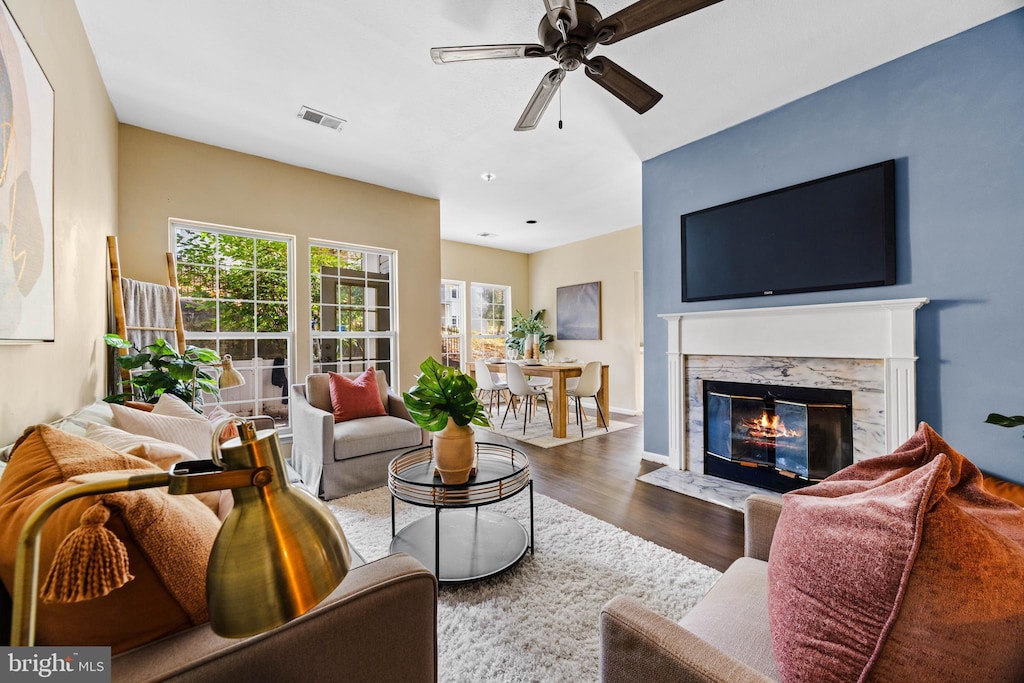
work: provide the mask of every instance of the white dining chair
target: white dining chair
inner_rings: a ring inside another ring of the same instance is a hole
[[[488,415],[492,415],[495,399],[497,399],[499,413],[502,394],[509,389],[507,383],[489,369],[484,359],[477,359],[475,362],[475,373],[477,385],[479,392],[488,394]],[[514,415],[518,416],[513,405]]]
[[[535,405],[537,397],[543,397],[548,412],[549,424],[553,424],[545,388],[531,386],[527,381],[522,369],[516,363],[506,363],[506,378],[508,389],[513,397],[525,398],[523,433],[526,434],[526,427],[531,415],[531,403]],[[514,401],[509,400],[502,422],[503,428],[509,409]]]
[[[600,416],[605,425],[606,432],[609,431],[607,418],[604,414],[600,403],[597,399],[597,395],[601,388],[601,373],[602,365],[600,361],[587,362],[574,387],[570,388],[567,380],[566,394],[567,398],[573,400],[575,404],[577,421],[580,427],[581,439],[584,435],[583,424],[583,414],[581,398],[594,398]]]

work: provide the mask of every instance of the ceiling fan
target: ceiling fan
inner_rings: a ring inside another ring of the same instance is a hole
[[[661,94],[607,57],[588,57],[598,44],[609,45],[672,20],[714,4],[722,0],[640,0],[606,18],[592,5],[584,0],[543,0],[547,11],[538,28],[539,44],[504,44],[431,48],[431,58],[438,64],[471,60],[549,57],[558,63],[558,67],[545,74],[515,127],[516,132],[534,129],[567,73],[583,66],[588,77],[640,114],[645,113],[661,99]]]

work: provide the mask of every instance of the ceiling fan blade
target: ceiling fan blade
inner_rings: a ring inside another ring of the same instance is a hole
[[[566,21],[565,30],[568,31],[574,29],[577,25],[578,19],[575,0],[544,0],[548,21],[556,30],[560,30],[558,24],[558,20],[562,19]]]
[[[722,0],[640,0],[602,20],[597,27],[599,42],[603,44],[611,44],[675,19],[717,3]]]
[[[629,106],[639,114],[643,114],[654,106],[662,98],[661,94],[629,72],[605,57],[596,57],[586,63],[586,72],[587,76]]]
[[[545,51],[544,47],[538,44],[505,44],[503,45],[489,45],[442,47],[431,48],[431,59],[438,64],[443,64],[453,62],[492,59],[525,58],[547,56],[551,53]]]
[[[520,118],[515,127],[514,131],[526,131],[535,129],[548,105],[557,91],[565,75],[563,69],[557,68],[545,74]]]

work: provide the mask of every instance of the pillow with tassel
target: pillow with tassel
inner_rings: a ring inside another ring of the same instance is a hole
[[[216,515],[193,496],[173,496],[161,488],[84,497],[60,507],[45,524],[40,541],[40,581],[43,597],[38,604],[36,645],[110,646],[114,654],[208,621],[205,588],[206,564],[220,525]],[[135,473],[161,470],[147,461],[43,424],[29,428],[15,446],[0,485],[0,575],[9,593],[13,587],[16,543],[28,516],[52,495],[102,473],[126,470]]]

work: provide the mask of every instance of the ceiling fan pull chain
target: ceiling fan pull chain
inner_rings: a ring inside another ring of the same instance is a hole
[[[559,100],[559,118],[558,127],[560,131],[563,128],[562,113],[562,99],[561,88],[558,92]]]

